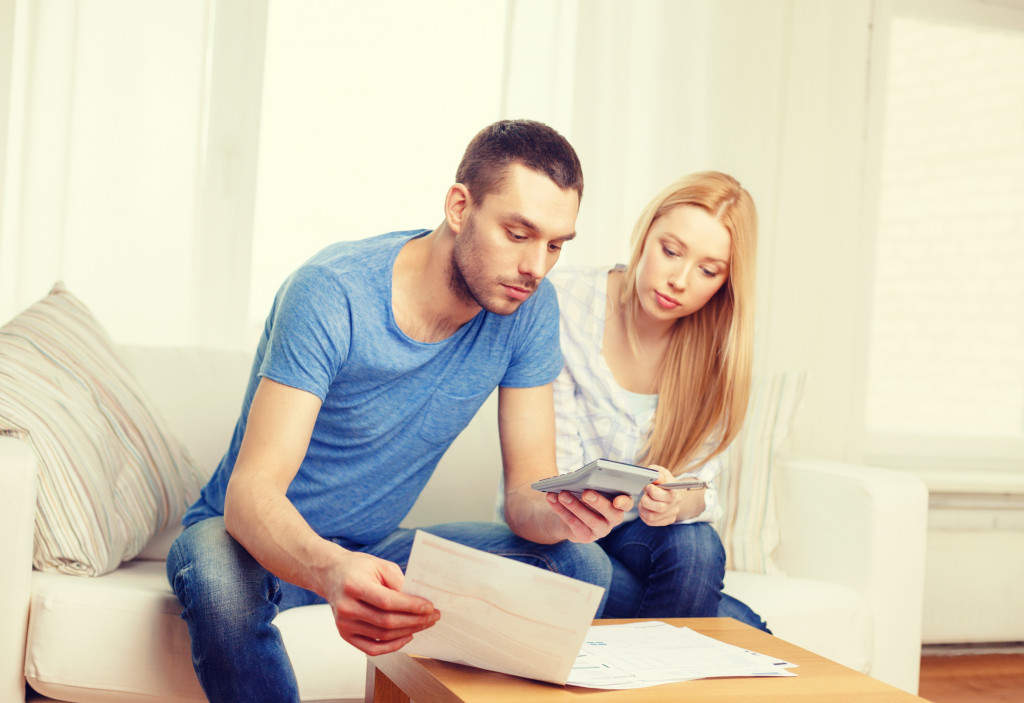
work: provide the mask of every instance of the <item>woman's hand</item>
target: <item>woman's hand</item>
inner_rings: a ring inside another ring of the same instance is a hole
[[[669,525],[683,519],[694,517],[704,511],[704,489],[694,490],[677,490],[660,488],[657,484],[673,481],[676,477],[665,468],[657,465],[651,465],[650,468],[658,470],[661,476],[653,483],[646,486],[639,502],[638,509],[639,517],[647,524],[654,527]]]

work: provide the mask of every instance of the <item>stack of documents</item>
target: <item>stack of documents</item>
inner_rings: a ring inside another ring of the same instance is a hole
[[[636,688],[709,677],[732,677],[795,676],[790,670],[794,664],[724,643],[686,628],[678,628],[660,621],[646,621],[631,624],[591,626],[567,681],[571,685],[594,688],[611,689]]]
[[[605,689],[635,688],[708,677],[765,676],[795,676],[788,670],[796,665],[714,640],[686,628],[677,628],[663,622],[647,621],[621,625],[591,626],[604,589],[515,561],[463,546],[419,530],[409,559],[402,591],[428,599],[442,614],[436,625],[417,634],[403,652],[553,683]]]

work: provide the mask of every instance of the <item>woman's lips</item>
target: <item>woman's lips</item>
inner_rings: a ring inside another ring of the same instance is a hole
[[[666,309],[672,309],[679,306],[681,302],[657,292],[655,292],[656,298],[660,306]]]

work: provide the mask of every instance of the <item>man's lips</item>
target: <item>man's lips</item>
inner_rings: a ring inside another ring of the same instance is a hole
[[[506,284],[501,284],[504,288],[507,294],[514,299],[522,301],[528,298],[532,293],[534,289]]]
[[[668,296],[666,296],[658,292],[655,292],[656,298],[660,306],[666,309],[672,309],[679,306],[680,302]]]

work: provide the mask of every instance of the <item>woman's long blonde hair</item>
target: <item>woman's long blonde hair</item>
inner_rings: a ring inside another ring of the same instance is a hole
[[[678,206],[696,206],[705,210],[726,228],[732,240],[728,279],[702,309],[677,321],[659,370],[657,412],[643,455],[646,462],[662,465],[676,474],[692,469],[724,450],[740,431],[745,415],[750,391],[753,345],[757,218],[753,200],[734,178],[714,170],[687,175],[668,186],[649,203],[639,218],[631,235],[632,252],[620,295],[626,331],[632,345],[638,346],[636,323],[642,313],[636,289],[637,268],[653,221]],[[705,450],[706,442],[714,442],[710,451]]]

